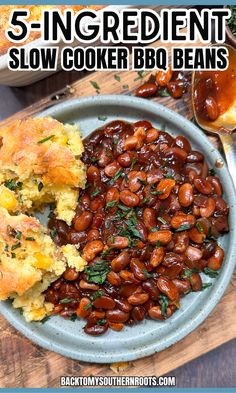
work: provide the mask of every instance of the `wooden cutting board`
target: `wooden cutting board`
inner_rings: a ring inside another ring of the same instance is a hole
[[[36,387],[60,387],[60,376],[65,375],[81,376],[96,375],[115,375],[109,365],[89,364],[72,360],[61,356],[55,353],[45,350],[34,344],[15,330],[4,318],[0,316],[0,358],[1,362],[0,373],[0,388],[23,387],[31,388]],[[126,369],[118,374],[123,375],[135,376],[162,375],[169,372],[191,360],[200,356],[226,342],[236,337],[236,274],[232,279],[227,291],[221,301],[206,321],[193,332],[176,344],[165,350],[152,356],[129,363]],[[129,94],[142,83],[141,79],[136,81],[137,73],[129,71],[116,73],[110,72],[98,72],[87,75],[71,86],[66,87],[63,91],[59,92],[52,97],[48,97],[29,107],[8,119],[1,122],[0,126],[17,119],[34,114],[58,102],[76,97],[97,94],[90,81],[96,81],[100,88],[100,94]],[[188,118],[192,118],[192,111],[190,105],[190,97],[186,94],[183,99],[175,100],[169,97],[153,99]],[[117,81],[114,76],[118,74],[122,81]],[[218,139],[212,139],[215,144]]]

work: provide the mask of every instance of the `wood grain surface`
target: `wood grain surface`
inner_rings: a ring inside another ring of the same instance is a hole
[[[60,376],[65,375],[87,376],[92,375],[115,375],[109,365],[89,364],[72,360],[43,349],[29,341],[8,324],[4,318],[0,316],[0,358],[1,362],[0,373],[0,386],[9,388],[16,387],[60,387]],[[149,357],[129,363],[128,367],[118,374],[122,375],[161,375],[169,373],[176,368],[236,337],[236,311],[236,295],[235,291],[236,281],[236,276],[234,276],[224,296],[213,312],[201,326],[178,343],[161,352]],[[112,94],[119,93],[130,94],[143,80],[136,80],[137,72],[118,72],[121,78],[119,83],[114,77],[115,73],[109,72],[98,72],[87,75],[77,82],[54,95],[43,99],[0,123],[0,125],[4,125],[11,121],[31,115],[58,102],[72,98],[96,94],[95,90],[90,81],[95,80],[100,87],[100,94]],[[192,112],[189,104],[190,98],[187,93],[181,100],[175,100],[169,97],[153,99],[188,118],[192,118]],[[121,87],[128,84],[128,90]],[[216,138],[212,142],[217,143]]]

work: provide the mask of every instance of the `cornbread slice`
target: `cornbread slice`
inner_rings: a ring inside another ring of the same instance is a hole
[[[13,212],[18,211],[23,212],[37,209],[46,204],[56,202],[56,214],[58,218],[63,220],[70,224],[74,216],[79,193],[78,189],[85,187],[86,174],[85,167],[80,158],[83,151],[83,146],[80,134],[76,126],[68,125],[64,125],[56,120],[51,118],[41,118],[33,119],[29,119],[17,122],[6,128],[0,128],[1,145],[0,150],[0,183],[15,193],[16,201],[12,201],[12,206],[6,206],[4,195],[2,199],[0,189],[0,206],[6,207],[9,211]]]
[[[11,216],[5,208],[0,208],[0,251],[1,255],[0,260],[0,301],[9,298],[14,298],[13,306],[23,308],[28,320],[35,315],[36,319],[40,319],[44,317],[46,312],[52,308],[50,304],[44,305],[44,299],[42,292],[54,281],[63,274],[67,266],[73,267],[82,272],[87,262],[81,258],[76,248],[72,244],[60,249],[53,242],[50,236],[47,235],[47,231],[36,218],[22,214],[15,216]]]

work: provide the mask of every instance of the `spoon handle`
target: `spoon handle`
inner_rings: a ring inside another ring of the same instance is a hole
[[[226,161],[235,188],[236,190],[236,136],[234,135],[222,135],[221,133],[220,137],[225,155]]]

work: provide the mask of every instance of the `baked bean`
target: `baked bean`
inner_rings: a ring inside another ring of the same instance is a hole
[[[191,287],[193,291],[200,291],[202,288],[202,284],[201,275],[200,277],[199,273],[192,273],[189,277],[189,282],[190,280]]]
[[[186,162],[185,161],[187,157],[187,152],[183,149],[175,146],[173,147],[167,148],[164,152],[165,157],[171,158],[175,158],[180,160],[184,162]]]
[[[136,306],[132,308],[131,316],[135,322],[139,322],[143,320],[145,317],[145,315],[146,311],[144,307],[140,306]]]
[[[79,284],[80,288],[85,289],[97,291],[99,288],[99,286],[95,284],[91,283],[88,282],[82,279],[82,280],[79,281]]]
[[[163,174],[161,170],[158,168],[154,168],[156,169],[153,169],[149,172],[147,174],[147,183],[150,184],[154,184],[161,180],[163,178]],[[151,193],[151,190],[150,191]]]
[[[176,302],[179,300],[179,293],[176,287],[172,281],[166,277],[159,277],[157,280],[157,285],[158,289],[166,295],[171,301]]]
[[[96,324],[89,326],[88,327],[88,323],[84,328],[85,333],[96,336],[104,334],[107,330],[108,328],[108,324],[100,325]]]
[[[192,226],[195,224],[196,220],[194,216],[190,214],[186,214],[181,212],[180,213],[176,213],[172,218],[171,221],[171,225],[174,229],[178,229],[183,226],[187,225]]]
[[[107,166],[110,162],[112,158],[112,154],[111,153],[106,150],[108,149],[103,149],[99,154],[98,165],[103,168],[103,167]]]
[[[158,300],[160,293],[159,289],[157,288],[156,283],[154,279],[148,279],[142,283],[142,287],[145,292],[148,293],[149,297],[153,300]]]
[[[96,240],[100,238],[100,235],[98,230],[96,229],[91,229],[87,234],[87,240],[90,241]]]
[[[163,87],[167,86],[167,83],[171,80],[173,73],[170,67],[168,67],[166,71],[159,71],[156,75],[156,81],[159,86]]]
[[[91,224],[93,219],[93,215],[92,213],[88,211],[84,211],[82,214],[74,219],[74,227],[76,231],[81,232],[86,230]]]
[[[115,301],[111,298],[107,296],[99,296],[94,300],[93,305],[94,307],[103,309],[107,310],[106,309],[110,310],[115,308]]]
[[[137,279],[142,280],[146,280],[145,270],[146,270],[145,264],[138,259],[136,258],[132,258],[130,263],[130,267],[131,271],[132,271]]]
[[[180,205],[184,207],[189,207],[193,202],[193,188],[191,184],[190,183],[186,183],[182,185],[181,185],[178,192],[178,197]]]
[[[218,118],[219,114],[219,109],[216,101],[215,100],[212,96],[208,96],[206,99],[205,104],[208,117],[211,121],[215,121]]]
[[[202,247],[201,248],[203,253],[203,257],[204,259],[208,259],[212,256],[213,256],[214,253],[217,245],[214,241],[209,240],[207,243],[203,243]]]
[[[120,199],[125,205],[130,207],[134,207],[138,205],[140,201],[139,197],[135,194],[134,193],[127,190],[122,190],[120,194]]]
[[[120,299],[122,298],[117,298],[116,300],[115,298],[115,303],[117,308],[124,312],[128,313],[132,309],[132,305],[124,298]]]
[[[148,98],[154,96],[156,93],[158,88],[156,84],[152,83],[144,83],[144,84],[140,86],[136,89],[135,94],[136,96],[144,98]]]
[[[187,139],[183,136],[179,135],[181,136],[177,136],[175,140],[175,145],[176,145],[182,149],[183,149],[188,153],[190,153],[191,149],[191,146]]]
[[[140,282],[135,276],[133,273],[127,270],[121,270],[119,273],[120,278],[122,279],[122,283],[129,284],[136,283],[134,284],[139,284]]]
[[[131,192],[134,193],[138,191],[146,181],[146,173],[143,171],[130,171],[128,175],[128,186]],[[123,203],[125,203],[124,201]],[[126,197],[127,199],[127,196]]]
[[[221,267],[223,261],[224,255],[224,251],[220,246],[216,246],[214,253],[208,260],[207,262],[207,266],[211,269],[215,270],[219,270]]]
[[[173,251],[178,254],[183,254],[186,250],[189,244],[189,237],[187,232],[185,231],[181,231],[183,232],[176,233],[175,236],[175,243]]]
[[[130,260],[130,254],[126,251],[122,251],[117,257],[113,259],[111,263],[111,267],[114,272],[118,272],[122,270],[129,264]]]
[[[100,240],[95,240],[86,244],[85,248],[84,246],[82,257],[87,261],[90,261],[94,259],[96,255],[97,255],[103,250],[104,246],[103,242]]]
[[[150,318],[155,319],[161,320],[165,319],[165,316],[162,315],[161,307],[159,306],[155,306],[151,308],[150,308],[148,312],[148,314]],[[170,307],[167,307],[167,309],[166,318],[170,317],[172,314]]]
[[[176,182],[172,179],[161,179],[156,189],[159,194],[158,193],[158,198],[162,200],[168,198],[169,194],[170,196],[171,191],[174,187]]]
[[[157,140],[158,136],[159,136],[159,132],[158,130],[154,128],[151,128],[147,130],[146,135],[146,141],[147,143],[151,143]]]
[[[198,244],[199,244],[203,243],[206,238],[206,235],[203,233],[199,232],[197,228],[195,227],[192,228],[188,231],[189,237],[192,241]]]
[[[205,179],[210,182],[214,190],[214,194],[215,194],[220,197],[221,197],[223,192],[222,190],[222,186],[220,181],[218,177],[214,176],[209,176]]]
[[[199,249],[195,247],[189,246],[188,246],[186,250],[185,255],[186,255],[188,259],[193,261],[200,260],[203,256],[203,252]]]
[[[143,217],[144,223],[148,230],[149,230],[156,226],[157,224],[156,214],[154,209],[150,208],[145,208],[143,212]]]
[[[115,236],[110,238],[109,238],[107,242],[108,246],[120,250],[118,249],[123,249],[129,246],[129,239],[126,237],[119,236]]]
[[[124,324],[122,323],[116,323],[108,322],[109,327],[113,330],[118,331],[120,331],[124,328]]]
[[[196,163],[201,162],[205,159],[204,158],[203,154],[197,151],[192,151],[194,150],[190,151],[187,157],[186,162],[191,163]]]
[[[116,174],[121,168],[118,162],[117,161],[113,161],[104,168],[104,172],[107,177],[113,178]]]
[[[106,196],[106,203],[113,202],[118,202],[119,200],[119,192],[117,188],[116,187],[112,187],[108,189]]]
[[[91,303],[90,299],[86,298],[82,298],[80,301],[78,308],[76,309],[76,313],[78,317],[85,318],[91,313],[91,308],[89,307]]]
[[[180,294],[180,295],[184,294],[188,294],[186,293],[190,292],[191,288],[189,280],[183,279],[179,279],[175,278],[174,280],[173,278],[173,282],[176,287],[178,290]]]
[[[136,293],[132,295],[128,298],[128,302],[133,305],[141,305],[145,303],[148,299],[149,297],[147,293]]]
[[[163,245],[165,245],[169,243],[171,241],[172,237],[172,232],[168,230],[159,230],[161,231],[157,231],[151,232],[148,236],[148,240],[152,245],[156,245],[158,241],[159,242]]]
[[[57,290],[53,289],[47,289],[45,293],[45,301],[55,304],[57,304],[59,301],[59,292]]]
[[[178,99],[176,98],[181,98],[184,93],[184,88],[183,84],[175,82],[170,81],[169,83],[168,81],[167,87],[168,91],[172,97]]]
[[[79,276],[79,272],[77,271],[73,268],[68,267],[64,273],[63,276],[66,280],[71,281],[72,281],[76,280]]]
[[[213,215],[213,212],[214,214],[216,204],[214,199],[212,198],[208,198],[206,207],[201,207],[200,210],[200,214],[202,217],[206,217],[207,218]]]
[[[119,155],[117,159],[120,165],[121,166],[126,168],[131,166],[132,162],[135,157],[135,155],[130,152],[126,152],[124,153],[120,155]]]
[[[164,255],[165,254],[164,247],[160,246],[160,247],[154,249],[151,255],[150,259],[150,263],[152,267],[156,267],[163,261]]]
[[[129,313],[126,313],[118,309],[114,309],[112,310],[108,310],[106,313],[106,317],[109,322],[116,323],[125,323],[129,318]]]
[[[194,179],[194,185],[199,192],[206,195],[211,194],[213,192],[213,188],[210,182],[202,178],[198,178]]]
[[[107,276],[107,278],[109,282],[111,285],[119,287],[121,284],[121,279],[119,275],[113,271],[110,271]]]
[[[100,182],[101,178],[99,169],[96,166],[92,165],[87,169],[87,179],[88,183],[96,183]]]

